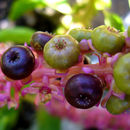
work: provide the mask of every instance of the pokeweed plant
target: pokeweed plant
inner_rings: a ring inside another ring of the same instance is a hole
[[[103,129],[101,125],[98,125],[98,123],[104,123],[104,129],[108,122],[109,118],[115,119],[116,122],[114,128],[123,128],[129,129],[126,121],[129,117],[129,114],[121,115],[125,113],[129,113],[130,103],[130,97],[129,93],[130,89],[129,83],[129,62],[130,42],[129,33],[130,28],[128,28],[127,33],[123,33],[122,37],[120,31],[124,31],[124,29],[121,18],[117,15],[111,13],[104,9],[111,7],[110,0],[108,4],[103,0],[92,0],[87,3],[83,2],[79,5],[75,4],[71,9],[67,1],[61,2],[52,7],[50,3],[48,6],[59,11],[66,17],[71,16],[72,20],[72,24],[66,24],[63,18],[62,23],[62,27],[66,30],[70,28],[73,23],[80,23],[86,27],[90,27],[94,16],[98,13],[99,10],[102,11],[105,17],[105,24],[109,25],[102,30],[99,34],[99,39],[97,43],[96,38],[98,37],[94,35],[94,30],[81,28],[75,28],[66,33],[70,35],[72,41],[76,40],[76,44],[78,43],[79,48],[77,52],[71,57],[71,51],[74,52],[75,50],[72,43],[72,49],[68,44],[69,40],[67,40],[67,45],[66,42],[65,35],[60,35],[65,41],[60,39],[56,41],[53,39],[58,39],[57,35],[53,35],[49,34],[49,37],[34,37],[35,35],[34,30],[27,30],[22,27],[17,29],[13,28],[10,32],[10,29],[5,30],[0,30],[0,38],[1,42],[12,41],[16,44],[17,43],[22,43],[26,42],[31,43],[31,47],[25,43],[24,46],[26,49],[29,48],[35,59],[33,63],[32,71],[29,71],[30,75],[26,74],[27,72],[23,71],[19,71],[20,68],[15,69],[15,66],[13,66],[16,73],[19,72],[22,76],[24,72],[25,77],[18,79],[17,74],[15,79],[5,74],[1,68],[0,73],[1,77],[0,90],[0,106],[2,107],[6,105],[9,107],[7,108],[15,107],[16,110],[19,106],[20,97],[24,97],[27,95],[32,95],[35,97],[34,102],[37,106],[42,103],[50,113],[59,115],[62,117],[66,116],[75,121],[83,121],[84,126],[88,127],[92,124],[95,125],[96,123],[99,128]],[[23,0],[20,0],[15,3],[9,16],[10,19],[15,20],[17,19],[26,12],[34,9],[47,7],[45,3],[41,5],[39,1],[31,0],[27,1]],[[109,40],[111,41],[110,35],[114,36],[110,33],[112,32],[117,29],[115,36],[120,34],[119,40],[124,42],[114,42],[116,48],[118,48],[118,44],[120,43],[120,48],[115,50],[116,49],[111,49],[113,43],[109,44]],[[1,60],[5,53],[12,45],[2,44],[0,46],[0,56]],[[91,62],[87,56],[90,55],[95,55],[98,59],[99,63],[91,64]],[[63,12],[57,7],[60,5],[64,5],[64,2],[66,2],[67,7],[69,7],[69,12]],[[106,34],[106,37],[108,37],[108,41],[105,45],[105,42],[102,43],[100,39],[101,38],[100,33]],[[18,63],[24,58],[17,57],[15,52],[12,57],[14,62]],[[21,12],[19,7],[21,6],[20,1],[23,2],[25,10],[24,8]],[[90,118],[94,120],[97,119],[95,123],[87,123]],[[58,68],[53,66],[66,66],[68,63],[69,60],[69,67],[62,67]],[[99,121],[98,117],[102,117],[100,115],[106,119],[106,123],[103,119]],[[49,49],[46,47],[50,45],[54,47],[52,52],[51,46]],[[29,2],[34,2],[30,9]],[[106,33],[105,29],[109,29],[110,34],[107,33]],[[10,95],[12,89],[14,90],[14,95]],[[94,112],[95,114],[99,113],[100,114],[93,118]],[[58,44],[55,46],[52,45],[58,41]],[[74,58],[79,59],[72,63]],[[84,12],[82,16],[80,12],[82,10]],[[49,33],[43,32],[39,32],[43,34],[47,34]],[[32,66],[32,64],[28,64],[28,68]],[[123,69],[123,73],[120,73],[120,69]],[[109,112],[113,115],[111,116],[107,113]],[[115,118],[114,114],[119,114]],[[88,36],[86,32],[90,32]],[[52,37],[53,41],[49,41]],[[17,46],[13,46],[13,48],[17,48]],[[125,83],[125,87],[121,86]],[[86,10],[87,7],[91,7],[90,8]],[[70,52],[67,51],[66,46]],[[76,78],[78,80],[71,80]],[[109,26],[112,26],[116,28],[109,27]],[[122,61],[128,61],[128,63]],[[1,61],[1,67],[3,65]],[[83,108],[86,111],[82,111]],[[88,115],[85,117],[82,115]],[[101,51],[100,47],[103,48]],[[95,92],[99,91],[98,94]],[[98,26],[95,30],[99,28]],[[25,66],[24,70],[27,68]],[[87,13],[90,12],[90,15]],[[124,58],[127,57],[127,60]],[[12,60],[9,61],[12,63]],[[85,18],[85,20],[81,20]],[[60,25],[58,29],[60,29]],[[89,81],[93,80],[93,82]]]
[[[79,42],[70,35],[54,35],[50,38],[51,34],[45,35],[40,35],[40,37],[34,37],[34,32],[30,41],[35,41],[36,38],[37,45],[44,45],[39,51],[35,46],[29,47],[25,42],[24,46],[17,46],[15,45],[10,47],[5,44],[0,44],[1,67],[1,81],[0,85],[1,89],[0,98],[0,105],[1,107],[7,104],[10,109],[13,105],[17,109],[19,105],[19,100],[20,96],[24,96],[28,94],[35,94],[35,104],[51,102],[52,98],[56,98],[60,100],[64,100],[65,104],[67,102],[75,108],[86,109],[90,108],[96,105],[99,106],[100,103],[103,108],[107,105],[108,111],[114,114],[118,114],[127,111],[130,106],[129,98],[125,98],[130,96],[130,71],[129,73],[130,67],[129,68],[130,60],[130,42],[129,37],[118,33],[114,28],[102,25],[92,30],[90,39],[83,39]],[[99,61],[95,64],[91,64],[91,62],[84,63],[84,59],[86,58],[86,54],[97,55]],[[116,112],[114,107],[109,107],[115,103],[119,103],[117,105],[118,113]],[[10,94],[12,86],[14,89],[14,95],[13,98]],[[118,49],[113,49],[113,40],[115,41],[114,43]],[[128,105],[122,109],[123,101]],[[85,50],[80,49],[80,46],[87,47],[87,49]],[[116,96],[117,99],[112,100],[111,95]],[[102,38],[107,40],[107,42],[103,42]],[[49,40],[45,43],[47,36]],[[28,88],[23,86],[29,84]],[[106,90],[108,91],[105,95],[103,94]],[[96,50],[96,43],[99,46]],[[79,31],[79,29],[75,29],[75,31]],[[37,34],[41,34],[41,32],[37,32]],[[95,40],[97,36],[98,40]],[[82,41],[85,44],[81,44]],[[97,49],[100,47],[101,49]]]

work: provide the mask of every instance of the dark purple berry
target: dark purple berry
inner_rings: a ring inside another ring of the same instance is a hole
[[[88,74],[77,74],[75,75],[69,79],[67,83],[66,84],[65,89],[64,91],[66,100],[73,106],[77,108],[86,109],[91,107],[97,104],[100,100],[102,96],[103,91],[102,86],[103,88],[101,81],[99,79],[92,75]]]
[[[50,34],[46,32],[42,32],[38,31],[39,32],[35,32],[32,36],[31,41],[31,46],[37,51],[42,51],[45,45],[53,36]]]
[[[31,74],[34,69],[35,63],[35,58],[32,52],[29,48],[21,46],[12,46],[14,47],[10,47],[7,51],[6,50],[2,56],[1,67],[3,73],[8,77],[14,80],[19,80],[27,77]]]

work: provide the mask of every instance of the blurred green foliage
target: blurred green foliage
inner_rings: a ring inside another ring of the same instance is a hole
[[[99,11],[101,11],[111,7],[111,0],[106,0],[108,1],[102,0],[82,0],[82,2],[80,4],[76,3],[72,8],[73,12],[72,17],[73,15],[73,20],[76,22],[80,22],[84,25],[83,26],[87,27],[91,27],[91,23],[93,19],[98,12]]]
[[[32,10],[39,8],[43,8],[47,7],[47,6],[52,8],[64,14],[72,12],[71,11],[71,9],[67,1],[68,0],[18,0],[14,2],[11,8],[9,16],[10,19],[15,20],[17,19],[25,13]],[[60,9],[64,7],[68,9],[67,11]]]
[[[0,42],[14,42],[16,44],[23,44],[25,42],[29,43],[30,41],[30,39],[32,35],[32,34],[36,31],[30,28],[24,27],[12,27],[14,28],[9,28],[0,30]]]
[[[117,15],[117,14],[104,11],[105,20],[104,18],[104,20],[106,25],[114,27],[120,31],[123,32],[125,30],[123,24],[123,22],[120,16]]]
[[[128,0],[129,6],[130,8],[130,0]]]
[[[53,116],[49,114],[42,108],[40,108],[39,110],[38,108],[37,115],[37,128],[38,126],[37,130],[60,130],[60,119],[57,117]]]
[[[6,108],[8,107],[6,106],[2,108],[0,108],[0,130],[11,130],[13,126],[14,126],[17,119],[19,110],[15,110],[14,108],[10,109]]]
[[[46,6],[44,1],[42,0],[16,0],[13,4],[11,8],[11,10],[9,16],[10,19],[15,20],[17,19],[26,12],[32,10],[34,10],[36,8],[44,8]]]
[[[60,34],[66,33],[70,28],[75,27],[82,27],[89,28],[89,27],[93,28],[92,23],[94,18],[99,12],[103,14],[104,16],[104,24],[114,27],[122,32],[124,29],[123,22],[120,16],[114,13],[109,11],[110,8],[112,3],[111,0],[78,0],[70,4],[70,0],[18,0],[14,1],[11,7],[8,17],[11,20],[15,21],[27,13],[34,10],[41,10],[47,7],[48,7],[54,10],[55,11],[57,11],[62,14],[62,17],[59,17],[59,20],[61,24],[60,23],[58,27],[55,31],[55,33]],[[16,28],[6,29],[0,30],[0,42],[5,42],[10,41],[15,43],[19,43],[30,42],[30,38],[34,31],[33,29],[22,27],[14,27]],[[130,3],[130,0],[128,0],[129,1]]]
[[[91,27],[91,22],[93,18],[97,13],[98,10],[96,9],[95,4],[95,0],[90,0],[87,2],[83,2],[83,3],[78,5],[77,3],[73,8],[73,12],[72,17],[73,15],[73,20],[74,22],[78,22],[82,24],[84,25],[82,26],[88,27],[86,28]]]
[[[33,124],[30,125],[32,126],[29,126],[28,130],[35,130],[33,129],[40,130],[60,130],[61,128],[61,122],[60,118],[50,115],[48,112],[47,113],[43,107],[38,107],[36,110],[35,108],[36,112],[32,113],[32,114],[36,115],[33,118],[35,117],[37,119],[32,119],[32,121],[34,120]],[[22,129],[25,127],[21,128],[22,125],[19,125],[23,123],[18,121],[21,121],[17,118],[21,117],[20,114],[21,116],[20,112],[24,112],[23,110],[21,111],[22,108],[25,107],[24,109],[27,111],[31,108],[27,108],[29,109],[27,110],[26,106],[20,106],[20,108],[16,110],[14,108],[8,109],[7,106],[3,106],[5,107],[0,108],[0,130],[13,130],[13,128]],[[28,115],[26,114],[23,116]],[[25,114],[26,113],[27,113],[26,111]],[[30,116],[32,116],[31,114]],[[24,118],[26,118],[25,116]],[[24,127],[24,124],[23,125]]]

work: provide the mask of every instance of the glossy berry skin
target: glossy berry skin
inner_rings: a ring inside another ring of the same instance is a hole
[[[43,51],[43,49],[45,45],[53,36],[50,34],[46,32],[37,31],[39,32],[35,32],[32,36],[31,41],[31,46],[37,51]]]
[[[116,114],[114,115],[119,114],[120,114],[126,111],[130,106],[128,99],[122,100],[115,96],[111,96],[107,102],[106,106],[107,110],[112,114]]]
[[[11,79],[15,80],[19,80],[27,77],[31,74],[34,69],[35,63],[35,58],[32,52],[29,48],[22,46],[15,46],[11,47],[7,50],[6,50],[2,56],[1,63],[1,67],[2,71],[5,75]]]
[[[92,41],[93,46],[99,51],[103,53],[106,52],[112,54],[116,54],[114,53],[120,52],[124,45],[125,41],[125,37],[114,28],[108,27],[104,25],[102,25],[94,29],[91,35]]]
[[[70,35],[74,38],[79,42],[83,39],[86,39],[87,40],[91,38],[91,34],[92,30],[90,29],[84,29],[77,28],[70,30],[69,35]]]
[[[115,82],[118,88],[125,93],[129,95],[130,95],[130,53],[128,53],[119,58],[117,62],[115,63],[114,68],[114,73],[113,71]]]
[[[73,106],[77,108],[83,109],[87,109],[97,104],[100,100],[102,96],[103,91],[102,86],[102,84],[100,80],[94,76],[89,74],[77,74],[73,76],[67,81],[67,82],[65,86],[64,92],[66,100]]]
[[[76,64],[77,63],[78,63],[80,51],[78,43],[74,38],[68,35],[56,35],[58,36],[54,36],[49,42],[48,41],[44,48],[43,54],[44,58],[47,63],[48,64],[53,68],[60,70],[63,70],[68,68]]]

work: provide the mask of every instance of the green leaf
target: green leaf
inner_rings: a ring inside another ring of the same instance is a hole
[[[111,13],[104,11],[104,17],[105,17],[104,21],[107,26],[111,26],[116,28],[116,29],[121,31],[122,33],[124,31],[124,27],[122,19],[120,16],[114,13]]]
[[[44,109],[43,107],[42,109],[38,109],[37,112],[37,121],[38,129],[36,130],[60,130],[60,119],[58,117],[54,117],[54,116],[48,114]]]
[[[29,43],[32,35],[35,31],[32,29],[25,27],[12,27],[14,28],[9,28],[0,30],[0,42],[12,42],[16,44],[18,43],[19,44],[24,44],[25,42]]]
[[[44,8],[46,5],[44,1],[45,0],[16,0],[13,4],[10,11],[9,16],[10,19],[12,20],[16,20],[17,19],[25,13],[25,12],[33,10],[36,8]]]

